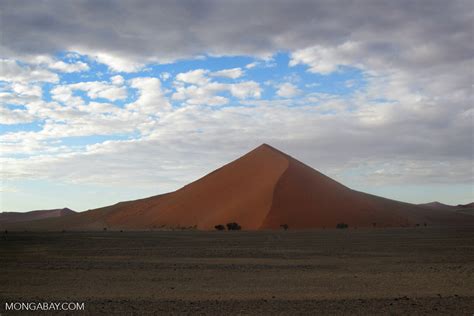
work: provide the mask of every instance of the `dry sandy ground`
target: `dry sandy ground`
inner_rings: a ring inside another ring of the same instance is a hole
[[[5,311],[5,302],[85,301],[85,312],[77,314],[168,314],[243,314],[311,315],[320,314],[430,314],[472,315],[474,311],[474,232],[473,228],[420,228],[324,230],[306,231],[213,232],[191,231],[53,233],[10,233],[0,240],[0,315],[16,314]]]

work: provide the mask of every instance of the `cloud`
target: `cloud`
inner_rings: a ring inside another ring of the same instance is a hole
[[[138,71],[146,65],[140,62],[134,61],[130,59],[125,57],[121,57],[113,54],[100,52],[100,53],[89,52],[87,49],[81,51],[87,53],[97,60],[99,62],[107,65],[112,71],[119,72],[124,72],[129,73]]]
[[[248,64],[244,67],[247,69],[252,69],[256,67],[259,63],[257,62],[253,62]]]
[[[142,64],[152,60],[166,62],[207,53],[215,55],[249,55],[267,57],[277,51],[302,49],[316,44],[326,47],[334,47],[347,40],[368,43],[385,60],[404,52],[414,61],[465,57],[469,49],[472,7],[470,1],[434,1],[428,6],[416,1],[378,2],[369,1],[347,2],[313,1],[261,1],[257,4],[248,2],[210,0],[198,3],[188,2],[158,2],[142,0],[138,6],[127,1],[116,1],[107,7],[88,2],[66,2],[56,1],[48,5],[40,5],[35,2],[11,1],[2,2],[4,37],[2,41],[3,51],[10,55],[34,55],[49,54],[62,50],[87,52],[118,71],[136,71]],[[88,13],[88,19],[84,20],[78,12]],[[389,12],[391,18],[381,18]]]
[[[210,73],[211,76],[214,77],[223,77],[225,78],[236,79],[242,76],[244,73],[241,68],[233,68],[231,69],[226,69]]]
[[[202,83],[199,85],[177,86],[176,91],[172,96],[173,100],[183,101],[187,104],[196,105],[204,105],[215,106],[227,104],[229,101],[229,99],[223,96],[217,94],[222,92],[226,90],[226,86],[223,84],[212,82],[214,83]]]
[[[210,71],[203,69],[198,69],[190,71],[184,73],[180,73],[176,76],[176,80],[186,83],[198,85],[203,85],[208,83],[210,79],[206,76],[209,72]]]
[[[279,85],[276,93],[279,97],[288,98],[292,98],[302,93],[303,92],[294,85],[295,84],[289,83],[284,83],[280,85]]]
[[[10,86],[13,93],[20,97],[31,97],[37,99],[42,97],[42,90],[40,86],[36,85],[18,83],[14,83]]]
[[[176,77],[175,85],[176,91],[172,96],[172,100],[177,100],[184,101],[188,104],[197,105],[205,105],[203,104],[214,106],[227,104],[229,100],[228,98],[218,94],[226,92],[230,92],[231,95],[239,99],[254,98],[259,98],[261,95],[261,89],[259,83],[252,81],[246,81],[234,83],[223,83],[212,81],[209,76],[213,76],[216,73],[211,73],[207,70],[203,69],[198,69],[183,73],[179,73]]]
[[[123,77],[119,75],[115,75],[110,78],[112,83],[113,84],[119,86],[123,85],[124,83],[124,79]]]
[[[431,139],[423,137],[414,139],[400,135],[400,122],[391,119],[381,130],[377,125],[367,124],[361,120],[358,114],[347,112],[337,115],[321,115],[316,106],[288,107],[284,105],[268,104],[251,107],[229,107],[214,109],[204,106],[189,106],[177,109],[163,116],[150,132],[139,139],[122,141],[110,141],[88,147],[86,151],[66,154],[7,161],[3,163],[10,177],[20,177],[24,173],[73,181],[105,183],[109,181],[120,183],[166,183],[174,188],[198,177],[264,142],[270,143],[287,152],[296,153],[299,159],[333,176],[341,177],[341,170],[355,170],[365,175],[377,180],[380,184],[409,182],[414,183],[469,183],[474,175],[464,172],[470,163],[470,151],[468,147],[462,153],[451,151],[453,144],[446,140],[453,139],[462,144],[470,137],[453,130],[448,133],[428,126],[421,128],[414,122],[405,122],[402,126],[403,133],[410,136],[414,133],[431,135]],[[439,138],[443,146],[439,147]],[[332,126],[345,127],[336,129]]]
[[[39,66],[60,72],[66,73],[70,73],[86,71],[90,69],[88,65],[82,61],[68,62],[67,63],[61,60],[56,59],[46,55],[40,55],[36,56],[30,56],[22,59],[22,61],[36,66]]]
[[[92,99],[106,99],[110,101],[124,100],[128,95],[127,87],[123,86],[124,80],[122,76],[115,76],[111,78],[112,84],[104,81],[94,81],[74,83],[73,84],[57,85],[51,90],[51,96],[53,100],[64,103],[70,106],[79,106],[85,104],[84,100],[81,97],[74,95],[74,91],[78,90],[86,92],[88,97]]]
[[[111,79],[116,82],[112,85],[106,82],[96,82],[98,81],[90,82],[83,82],[67,85],[72,90],[79,90],[86,91],[88,96],[92,99],[96,99],[101,98],[107,99],[111,101],[121,100],[127,98],[127,91],[126,87],[121,86],[117,86],[119,81],[124,82],[119,77],[115,77]]]
[[[161,80],[165,81],[171,78],[171,74],[167,72],[162,72],[160,75]]]
[[[315,73],[328,74],[337,70],[339,66],[343,66],[362,67],[359,60],[364,52],[357,43],[351,42],[346,42],[335,47],[326,47],[318,45],[295,51],[292,55],[289,65],[294,66],[300,64],[309,65],[309,71]]]
[[[171,105],[165,97],[162,90],[160,81],[158,78],[148,77],[142,77],[138,78],[130,79],[130,86],[133,88],[138,89],[138,99],[134,102],[127,105],[127,109],[141,113],[144,113],[148,115],[158,115],[164,112],[171,110]]]
[[[35,117],[31,115],[26,111],[20,110],[10,110],[3,107],[0,107],[0,124],[4,124],[8,125],[15,124],[27,123],[31,122],[35,120]]]
[[[59,80],[58,75],[45,69],[36,66],[20,65],[14,60],[8,59],[0,59],[0,69],[2,70],[0,73],[0,81],[15,82],[27,83],[28,82],[58,82]]]
[[[225,85],[230,88],[230,91],[233,96],[239,98],[239,99],[256,98],[260,98],[261,94],[261,89],[259,83],[258,83],[254,81],[247,81],[238,83],[232,84]]]
[[[34,121],[38,118],[34,114],[30,113],[24,106],[26,104],[40,101],[42,97],[42,90],[40,86],[36,84],[23,83],[17,82],[10,82],[2,86],[0,92],[0,124],[4,124],[9,125],[16,124],[29,123]],[[8,105],[16,107],[12,109],[8,107]]]

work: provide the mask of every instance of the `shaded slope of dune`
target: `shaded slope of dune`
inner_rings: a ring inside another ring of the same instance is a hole
[[[287,224],[291,227],[298,228],[333,227],[342,222],[349,224],[349,226],[364,227],[376,226],[380,227],[403,226],[408,226],[425,223],[434,224],[462,224],[466,222],[472,222],[472,218],[454,215],[450,212],[439,209],[427,209],[411,204],[392,200],[352,190],[291,157],[288,168],[276,184],[272,207],[261,228],[275,228],[282,224]]]
[[[114,205],[72,215],[65,218],[48,219],[8,226],[14,229],[58,230],[62,229],[75,230],[125,229],[144,230],[160,228],[193,227],[200,229],[213,229],[214,225],[237,221],[245,229],[274,229],[285,223],[292,228],[308,228],[335,227],[337,223],[344,222],[350,226],[367,227],[375,225],[378,227],[403,226],[425,223],[440,225],[473,223],[474,217],[437,209],[433,209],[387,199],[352,190],[282,152],[268,145],[264,144],[238,159],[222,167],[174,192],[133,201],[122,202]]]
[[[337,223],[344,222],[352,226],[370,226],[374,223],[399,225],[406,224],[407,220],[400,218],[399,212],[393,212],[395,208],[401,208],[409,206],[398,202],[388,200],[384,203],[369,195],[354,191],[296,160],[291,159],[288,168],[276,184],[272,208],[262,225],[263,228],[274,228],[284,223],[296,228],[327,227],[335,227]]]

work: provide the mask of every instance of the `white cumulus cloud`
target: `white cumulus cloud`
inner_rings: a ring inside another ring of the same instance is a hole
[[[229,69],[225,69],[217,71],[210,73],[211,76],[216,77],[221,77],[233,79],[236,79],[242,76],[243,76],[244,73],[242,69],[240,68],[233,68]]]
[[[283,98],[291,98],[300,95],[302,92],[298,87],[291,83],[284,83],[280,85],[279,84],[276,94],[279,96]]]

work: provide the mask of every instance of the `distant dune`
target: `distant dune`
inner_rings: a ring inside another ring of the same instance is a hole
[[[418,205],[425,208],[434,209],[448,211],[466,214],[470,215],[474,215],[474,202],[466,204],[450,205],[444,204],[436,201],[434,202],[427,203],[421,204]]]
[[[182,228],[213,229],[215,225],[236,222],[247,230],[277,229],[283,224],[289,225],[290,229],[323,228],[333,228],[342,221],[352,227],[394,227],[419,225],[453,225],[474,223],[474,217],[433,207],[420,206],[396,201],[352,190],[269,145],[263,144],[247,154],[174,192],[133,201],[123,202],[110,206],[75,214],[70,216],[9,225],[10,229],[55,230],[90,230],[115,229],[142,230],[166,228]]]
[[[439,209],[451,209],[455,208],[455,206],[449,205],[436,201],[432,202],[420,204],[417,204],[422,207],[423,207]]]
[[[64,208],[62,209],[40,210],[31,211],[27,212],[4,212],[0,213],[0,223],[12,223],[19,222],[32,221],[42,219],[61,217],[68,215],[75,214],[76,212],[68,208]]]

